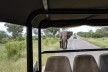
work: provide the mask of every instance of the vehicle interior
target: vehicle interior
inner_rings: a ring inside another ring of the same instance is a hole
[[[99,49],[92,49],[94,48],[88,49],[83,49],[65,50],[47,51],[42,51],[41,47],[41,29],[43,29],[51,27],[59,28],[68,27],[74,27],[83,25],[96,26],[108,26],[108,0],[8,0],[10,1],[4,0],[0,0],[0,22],[4,22],[11,23],[19,25],[26,26],[27,30],[27,72],[42,72],[42,56],[43,54],[56,53],[66,53],[83,52],[87,52],[92,51],[90,52],[101,51],[106,51],[108,50],[107,48]],[[73,69],[71,68],[70,63],[68,57],[64,56],[52,56],[48,58],[46,64],[44,72],[108,72],[107,65],[108,67],[108,55],[107,53],[105,54],[100,55],[100,62],[99,67],[96,62],[96,61],[92,55],[86,54],[82,55],[78,55],[74,58]],[[32,28],[38,28],[38,59],[39,65],[38,63],[39,69],[35,71],[34,71],[35,69],[33,67],[33,59],[32,36]]]

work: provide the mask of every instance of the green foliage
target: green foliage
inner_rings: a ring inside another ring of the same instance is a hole
[[[7,33],[4,31],[0,31],[0,39],[3,38],[4,38],[8,37]]]
[[[12,59],[7,59],[7,50],[4,45],[5,44],[0,44],[0,72],[27,72],[26,69],[27,71],[27,66],[26,68],[27,64],[26,66],[27,60],[26,56],[27,57],[26,49],[22,50],[21,52],[21,56],[19,59],[17,55],[14,56],[13,54],[14,60],[11,56],[10,58]],[[56,50],[60,49],[59,46],[59,39],[53,38],[51,38],[47,37],[48,42],[47,45],[43,44],[46,42],[44,42],[46,38],[44,39],[42,39],[42,50]],[[38,61],[38,41],[37,40],[33,40],[33,57],[34,63],[37,59]],[[42,57],[42,69],[43,69],[46,63],[47,58],[50,56],[54,56],[56,54],[43,54]],[[9,40],[9,42],[13,41],[11,42],[15,41],[16,42],[15,40]],[[18,44],[18,42],[22,42],[24,41],[17,41]],[[25,41],[23,42],[25,43]],[[15,58],[16,56],[16,60]]]
[[[38,29],[34,28],[32,29],[34,30],[32,30],[35,35],[38,35]]]
[[[60,34],[58,34],[57,33],[56,38],[60,38]]]
[[[26,40],[22,37],[16,37],[16,38],[12,40],[14,41],[21,41]]]
[[[4,31],[0,31],[0,43],[2,43],[3,44],[7,42],[7,38],[9,37],[7,33]]]
[[[9,23],[4,25],[7,27],[7,31],[11,33],[12,33],[12,38],[13,38],[20,37],[18,38],[22,37],[22,34],[21,34],[23,30],[23,26],[11,24],[9,24]]]
[[[92,34],[92,38],[100,38],[104,37],[104,34],[95,32],[95,33]]]
[[[33,41],[34,40],[38,40],[38,37],[36,36],[32,36]]]
[[[15,58],[15,59],[20,57],[21,55],[22,50],[23,51],[26,46],[25,41],[16,41],[14,42],[9,42],[5,44],[5,47],[7,51],[7,54],[8,58]]]
[[[108,37],[98,38],[91,38],[79,37],[82,39],[95,45],[102,48],[108,48]]]
[[[105,36],[104,34],[96,32],[91,33],[87,32],[79,32],[78,35],[82,37],[84,37],[91,38],[89,37],[96,38],[101,38]]]
[[[52,44],[56,44],[54,43],[59,42],[59,39],[55,38],[56,39],[52,38],[50,42]]]
[[[43,31],[46,36],[51,36],[55,37],[55,36],[57,33],[58,32],[61,30],[58,28],[46,28],[48,29],[44,29]]]
[[[48,46],[50,44],[54,44],[59,40],[57,38],[53,38],[47,37],[49,38],[42,39],[43,45]]]
[[[95,30],[97,31],[95,32],[94,33],[91,29],[89,32],[78,32],[78,35],[82,37],[86,37],[89,38],[89,37],[93,38],[97,38],[108,37],[108,27],[104,27],[100,29]]]
[[[9,39],[7,38],[2,38],[0,41],[1,44],[3,44],[7,43]]]
[[[49,39],[47,38],[43,40],[43,43],[44,45],[48,45],[49,41]]]

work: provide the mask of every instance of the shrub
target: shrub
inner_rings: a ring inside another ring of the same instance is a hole
[[[34,40],[38,40],[38,37],[36,36],[32,36],[33,41]]]
[[[7,51],[7,54],[8,58],[13,58],[13,57],[17,58],[21,56],[21,52],[24,50],[25,46],[26,46],[25,41],[17,41],[13,42],[9,42],[5,44],[5,47]]]
[[[47,38],[45,39],[44,40],[44,45],[48,45],[49,41],[49,39]]]
[[[1,44],[4,44],[8,42],[8,38],[2,38],[0,41]]]
[[[95,33],[92,34],[92,38],[100,38],[104,37],[104,34],[95,32]]]

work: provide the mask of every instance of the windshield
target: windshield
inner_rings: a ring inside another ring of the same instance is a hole
[[[107,26],[103,27],[105,26],[101,27],[97,26],[98,27],[94,26],[88,26],[84,25],[84,26],[73,27],[69,28],[52,28],[44,29],[42,30],[43,36],[42,43],[45,43],[42,46],[43,51],[50,50],[73,50],[88,49],[104,49],[108,48],[108,28]],[[48,54],[43,55],[44,58],[44,56],[47,57],[46,59],[51,56],[64,56],[68,57],[71,64],[72,69],[73,69],[73,65],[75,57],[79,55],[92,55],[95,59],[98,65],[100,64],[99,59],[101,54],[102,55],[108,53],[108,51],[89,51],[85,52],[81,52],[61,53],[49,54],[49,57]]]

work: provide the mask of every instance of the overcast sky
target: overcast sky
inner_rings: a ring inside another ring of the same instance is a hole
[[[0,22],[0,32],[2,30],[6,32],[10,35],[11,35],[11,34],[7,32],[7,27],[4,26],[5,23],[4,22]],[[24,26],[23,35],[26,33],[26,28]]]
[[[74,28],[69,28],[69,30],[74,32],[75,33],[82,31],[83,32],[87,32],[91,30],[94,32],[97,31],[95,30],[100,28],[101,27],[96,27],[83,25],[84,26],[72,27]]]
[[[89,26],[83,25],[85,26],[73,27],[72,29],[72,27],[67,30],[72,31],[75,33],[80,31],[87,32],[91,30],[96,31],[96,29],[100,28],[99,27],[95,27]],[[2,30],[7,31],[5,26],[3,25],[6,23],[0,23],[0,30]],[[26,31],[25,27],[23,33],[27,32]]]
[[[0,30],[2,30],[6,31],[6,26],[5,28],[4,23],[0,22]]]

